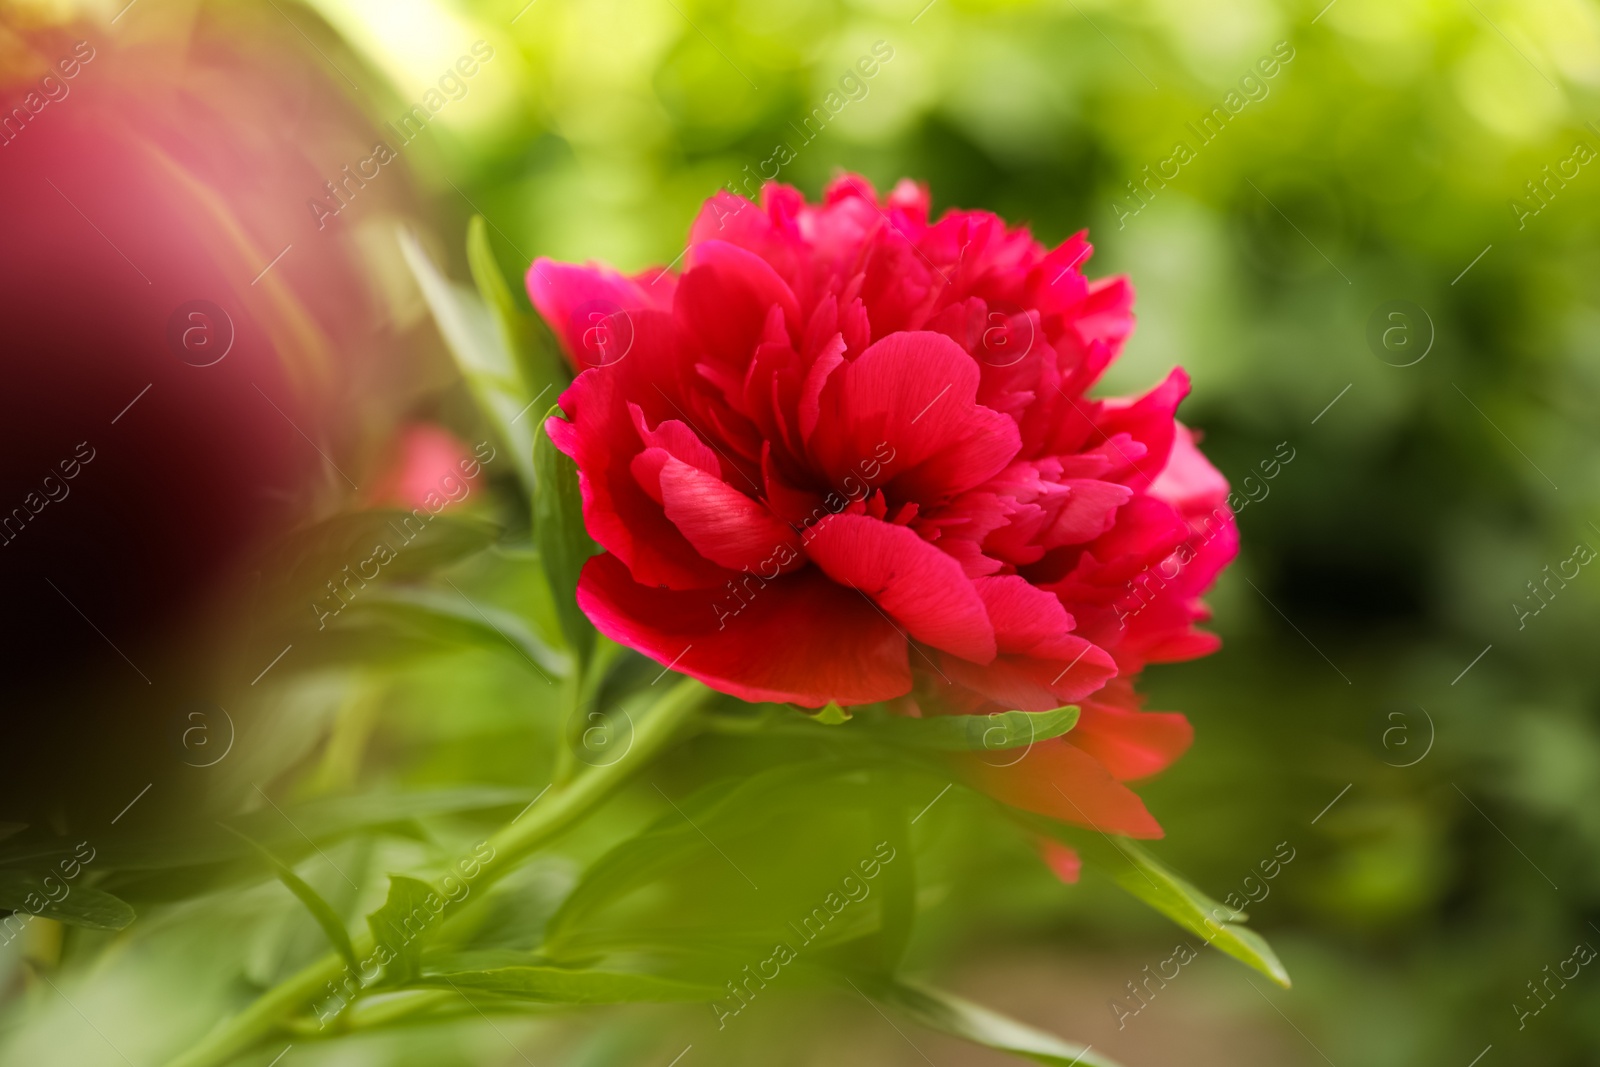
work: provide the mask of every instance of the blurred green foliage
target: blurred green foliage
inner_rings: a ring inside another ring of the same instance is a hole
[[[1106,390],[1139,390],[1178,362],[1196,382],[1182,414],[1226,476],[1259,486],[1240,518],[1243,552],[1211,598],[1225,650],[1208,660],[1149,672],[1149,706],[1189,713],[1198,739],[1179,766],[1142,790],[1170,836],[1151,850],[1215,897],[1271,890],[1248,908],[1297,981],[1287,994],[1233,967],[1200,970],[1190,995],[1283,1040],[1269,1058],[1209,1049],[1208,1061],[1463,1067],[1492,1044],[1484,1063],[1590,1064],[1600,1057],[1600,977],[1584,971],[1540,1010],[1528,988],[1583,940],[1600,945],[1600,572],[1542,584],[1579,543],[1600,548],[1600,171],[1559,169],[1600,125],[1600,14],[1581,0],[1311,0],[1144,0],[1125,2],[546,0],[306,0],[331,63],[362,71],[374,125],[390,121],[477,38],[496,56],[405,157],[423,193],[422,222],[461,279],[468,218],[481,211],[495,258],[516,279],[534,256],[607,260],[629,271],[674,261],[700,202],[791,148],[779,176],[813,195],[842,167],[887,187],[904,175],[929,184],[937,206],[988,207],[1052,243],[1087,225],[1098,249],[1088,272],[1131,275],[1141,323]],[[531,659],[466,640],[456,649],[390,664],[345,691],[290,692],[308,741],[286,745],[275,766],[301,765],[304,794],[496,785],[515,791],[549,778],[553,715]],[[961,986],[962,971],[1023,945],[1092,960],[1164,958],[1174,929],[1091,874],[1070,890],[1049,876],[1021,836],[1003,837],[957,792],[918,827],[922,920],[908,950],[912,966]],[[186,922],[135,933],[140,951],[109,955],[69,1004],[46,989],[6,1042],[6,1064],[113,1062],[73,1011],[202,1030],[248,984],[264,985],[321,948],[315,924],[276,881],[203,900]],[[666,1063],[686,1041],[675,1009],[483,1026],[480,1019],[322,1054],[298,1043],[288,1063],[514,1063],[508,1032],[545,1063]],[[491,917],[509,943],[533,943],[596,854],[666,810],[644,786],[605,811],[602,831],[563,846],[516,876]],[[866,1008],[828,1000],[754,1021],[690,1063],[823,1062],[808,1018]],[[352,906],[335,866],[367,885],[442,843],[349,841],[300,871],[339,908]],[[530,614],[501,572],[470,561],[451,574],[476,602]],[[1118,1054],[1109,1001],[1139,969],[1114,963],[1077,990]],[[454,841],[479,837],[489,800],[450,816]],[[811,140],[801,124],[833,91],[848,101]],[[470,430],[473,408],[460,384],[436,408]],[[127,1022],[128,1056],[166,1047],[159,1035]],[[1372,322],[1400,327],[1409,350],[1368,345]],[[1296,856],[1267,884],[1258,865],[1283,841]],[[1184,1029],[1157,1001],[1131,1027]],[[871,77],[850,74],[879,41],[892,52]],[[1259,465],[1285,441],[1295,456],[1268,481]],[[1228,120],[1209,142],[1192,130],[1216,107]],[[245,978],[215,943],[235,929]],[[1145,186],[1182,141],[1193,156]],[[1398,321],[1374,314],[1396,299],[1419,307]],[[921,1062],[896,1043],[874,1062]]]
[[[1577,544],[1600,547],[1600,179],[1573,146],[1599,147],[1600,18],[1592,4],[1402,0],[1006,3],[537,3],[509,0],[457,9],[511,41],[530,72],[508,135],[464,168],[438,162],[495,221],[508,267],[531,254],[607,259],[629,270],[672,261],[701,199],[757,170],[784,144],[795,154],[778,176],[814,195],[839,168],[859,170],[883,188],[905,175],[930,185],[936,204],[989,208],[1055,242],[1086,225],[1098,248],[1090,272],[1128,272],[1139,291],[1140,326],[1106,388],[1140,389],[1180,362],[1196,382],[1183,413],[1236,487],[1254,472],[1262,497],[1242,511],[1243,554],[1212,597],[1225,651],[1203,662],[1150,672],[1151,706],[1188,711],[1198,728],[1194,751],[1146,792],[1170,834],[1160,854],[1219,896],[1284,839],[1300,851],[1254,916],[1280,946],[1298,986],[1277,1003],[1334,1063],[1464,1065],[1492,1042],[1500,1062],[1587,1064],[1600,1055],[1600,983],[1581,979],[1520,1028],[1516,1004],[1536,1008],[1526,986],[1600,922],[1600,575],[1544,583]],[[1005,866],[979,860],[993,845],[962,839],[950,873],[995,928],[967,938],[967,952],[1058,923],[1066,952],[1081,937],[1116,945],[1121,905],[1041,884],[1020,852]],[[894,54],[813,142],[797,127],[878,40]],[[1401,299],[1423,309],[1399,322],[1411,351],[1373,351],[1367,335],[1380,306]],[[1143,184],[1181,141],[1194,150],[1174,178]],[[1296,459],[1267,482],[1256,466],[1287,441]],[[1208,143],[1194,129],[1219,106],[1229,121]],[[1257,64],[1283,42],[1293,55],[1269,78]],[[436,202],[447,219],[464,209],[447,185]],[[1248,992],[1264,1028],[1283,1022]],[[1290,1055],[1322,1060],[1294,1035]]]

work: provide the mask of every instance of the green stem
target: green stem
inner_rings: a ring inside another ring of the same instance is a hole
[[[576,662],[572,672],[561,680],[560,691],[562,706],[561,719],[557,729],[553,775],[553,782],[563,787],[572,777],[576,769],[576,762],[573,746],[572,734],[582,689],[582,666]]]
[[[480,893],[513,870],[519,862],[555,836],[572,826],[616,791],[636,771],[655,758],[682,736],[683,729],[713,692],[694,679],[684,679],[668,690],[636,727],[632,748],[625,757],[610,765],[592,767],[537,802],[489,838],[495,857],[485,865],[472,887]],[[224,1021],[187,1052],[170,1061],[167,1067],[219,1067],[273,1031],[288,1017],[310,1008],[327,984],[340,978],[347,966],[341,956],[331,952],[263,994],[246,1010]],[[357,958],[366,959],[375,946],[369,931],[352,938]]]
[[[624,647],[597,633],[578,697],[581,706],[591,705],[601,688],[608,672]]]
[[[350,1006],[340,1019],[336,1031],[321,1030],[313,1020],[293,1020],[284,1024],[285,1031],[306,1040],[325,1040],[331,1036],[379,1028],[438,1009],[462,1007],[462,997],[451,990],[411,990],[400,994],[363,1000]]]
[[[596,633],[592,652],[563,680],[562,694],[566,706],[557,745],[554,781],[559,787],[570,780],[577,769],[575,750],[585,733],[584,725],[611,666],[623,647]]]

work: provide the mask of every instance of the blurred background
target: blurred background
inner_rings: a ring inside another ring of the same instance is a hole
[[[405,223],[447,274],[465,279],[467,220],[484,215],[494,256],[512,280],[539,254],[638,269],[675,262],[701,200],[775,176],[814,196],[839,169],[926,182],[937,207],[989,208],[1053,244],[1086,226],[1097,250],[1086,272],[1132,276],[1139,326],[1103,391],[1141,391],[1180,363],[1195,381],[1181,414],[1241,495],[1242,555],[1211,596],[1222,653],[1146,674],[1150,708],[1186,711],[1198,734],[1191,753],[1142,792],[1169,834],[1155,852],[1212,895],[1242,898],[1296,980],[1290,992],[1209,951],[1143,1000],[1130,990],[1187,936],[1103,881],[1063,888],[1020,841],[997,840],[957,795],[927,821],[924,864],[943,880],[913,944],[914,967],[953,988],[1139,1067],[1184,1064],[1452,1067],[1600,1063],[1600,973],[1548,982],[1582,943],[1600,947],[1600,634],[1600,300],[1600,11],[1584,0],[860,0],[229,0],[6,1],[0,40],[7,508],[26,499],[85,439],[100,450],[67,497],[6,537],[5,820],[64,833],[114,814],[155,827],[193,803],[238,803],[289,770],[300,799],[386,786],[526,787],[545,723],[529,662],[481,647],[391,660],[351,684],[306,674],[268,694],[249,681],[283,645],[253,632],[248,553],[266,534],[351,499],[382,499],[420,424],[445,427],[468,449],[486,434],[400,256],[393,232]],[[181,921],[155,908],[71,969],[47,924],[0,950],[0,1063],[158,1063],[250,989],[316,949],[317,933],[275,882],[194,903]],[[282,1064],[668,1064],[688,1040],[678,1008],[448,1024],[330,1046],[294,1044]],[[776,1001],[717,1046],[696,1041],[682,1064],[1002,1064],[1002,1057],[891,1024],[861,1001],[821,995]],[[240,752],[211,772],[193,734],[228,685],[239,690]],[[192,300],[222,308],[242,347],[218,364],[184,338]],[[528,874],[527,893],[557,899],[578,861],[557,855]],[[517,523],[479,493],[459,511]],[[516,481],[512,461],[487,464],[489,484]]]

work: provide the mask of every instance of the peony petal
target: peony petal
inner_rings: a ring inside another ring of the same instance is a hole
[[[988,663],[996,654],[994,629],[975,587],[965,576],[959,563],[909,529],[864,515],[840,514],[826,517],[809,529],[804,540],[807,555],[834,581],[862,592],[920,641],[977,663]]]
[[[1133,592],[1129,583],[1148,575],[1190,537],[1189,527],[1168,505],[1142,493],[1133,497],[1119,510],[1113,527],[1099,538],[1080,548],[1070,547],[1057,551],[1076,554],[1076,559],[1066,575],[1059,581],[1041,584],[1070,604],[1079,601],[1108,604]]]
[[[796,200],[804,201],[793,188],[770,183],[762,188],[763,207],[723,189],[706,201],[691,228],[688,244],[695,246],[714,241],[726,242],[752,253],[766,261],[798,295],[802,287],[806,250],[797,228],[787,216]]]
[[[552,442],[578,464],[585,524],[592,538],[623,560],[640,582],[677,588],[716,586],[727,580],[727,572],[700,556],[666,516],[658,502],[642,488],[632,466],[642,447],[627,398],[634,393],[659,404],[657,392],[672,364],[668,343],[656,326],[670,326],[670,319],[657,311],[642,314],[638,359],[581,373],[559,400],[567,419],[552,417],[546,424]],[[670,454],[660,449],[662,460]]]
[[[1081,707],[1080,719],[1071,734],[1072,743],[1096,758],[1116,778],[1123,781],[1144,778],[1162,771],[1178,759],[1193,743],[1193,727],[1184,715],[1176,713],[1131,711],[1096,701],[1086,701]]]
[[[895,458],[885,463],[885,476],[874,484],[888,484],[896,496],[928,503],[972,488],[1003,470],[1021,446],[1015,421],[976,403],[979,372],[974,360],[945,335],[929,332],[908,332],[891,335],[869,347],[861,356],[834,373],[822,398],[823,417],[812,436],[813,453],[836,484],[887,443]]]
[[[1181,423],[1177,423],[1167,464],[1148,489],[1149,494],[1169,504],[1181,514],[1187,516],[1208,511],[1224,503],[1229,495],[1229,485],[1226,479],[1197,449],[1193,432]]]
[[[1094,643],[1075,635],[1064,635],[1058,642],[1052,655],[1002,653],[983,667],[945,654],[940,655],[941,670],[948,680],[979,694],[989,703],[1005,709],[1028,711],[1045,711],[1077,701],[1100,688],[1117,673],[1118,665],[1112,654]]]
[[[867,245],[866,257],[861,266],[861,299],[869,312],[872,336],[880,339],[899,332],[923,329],[937,304],[945,279],[923,251],[913,244],[905,219],[883,218]]]
[[[1038,304],[1043,316],[1078,310],[1088,291],[1088,284],[1082,270],[1093,254],[1093,246],[1087,241],[1087,231],[1080,230],[1052,250],[1035,265],[1029,276],[1030,298]]]
[[[820,417],[820,398],[826,384],[837,368],[844,364],[845,341],[842,334],[835,334],[833,338],[822,345],[816,358],[808,369],[800,391],[798,406],[798,417],[802,441],[808,442],[813,434]]]
[[[1048,548],[1066,544],[1076,544],[1092,541],[1108,531],[1114,525],[1117,510],[1131,498],[1133,491],[1126,486],[1095,479],[1065,479],[1060,483],[1069,489],[1070,493],[1048,530],[1041,535],[1041,543]]]
[[[1125,276],[1118,276],[1096,280],[1089,284],[1086,299],[1076,318],[1075,327],[1085,343],[1105,345],[1107,349],[1106,362],[1115,357],[1123,342],[1133,329],[1134,319],[1131,309],[1134,299],[1134,288]]]
[[[1030,652],[1063,636],[1073,629],[1075,623],[1056,597],[1031,585],[1021,576],[1009,575],[979,579],[973,583],[983,601],[995,630],[998,649],[1002,652]]]
[[[719,565],[736,571],[747,569],[767,579],[804,565],[800,538],[791,527],[766,508],[713,475],[670,457],[659,471],[659,482],[665,514],[701,555]]]
[[[891,212],[903,213],[920,225],[926,225],[931,205],[931,193],[926,183],[915,182],[910,179],[903,178],[896,183],[887,198],[886,205]]]
[[[645,310],[666,311],[671,305],[673,286],[664,283],[658,286],[631,279],[604,265],[592,263],[584,266],[561,263],[541,257],[530,268],[525,279],[531,301],[559,340],[568,359],[579,369],[616,364],[630,353],[637,328],[637,313]]]
[[[1147,839],[1163,837],[1162,829],[1137,795],[1114,778],[1097,760],[1062,737],[1034,744],[1023,759],[1010,766],[995,766],[992,753],[964,753],[954,759],[959,770],[974,787],[1010,806],[1102,832]]]
[[[803,531],[829,513],[820,494],[792,486],[778,466],[769,441],[764,450],[762,460],[763,489],[767,506],[782,519]]]
[[[862,175],[846,172],[837,175],[825,188],[823,194],[824,203],[828,206],[833,206],[839,203],[857,200],[864,201],[875,206],[879,200],[873,183]]]
[[[1077,884],[1081,876],[1082,860],[1078,853],[1070,847],[1048,838],[1040,837],[1036,843],[1042,859],[1057,878],[1067,885]]]
[[[904,695],[911,687],[907,644],[901,633],[855,591],[839,587],[811,568],[766,584],[753,576],[740,576],[740,587],[678,591],[655,588],[634,582],[624,564],[608,553],[587,561],[576,592],[579,606],[603,634],[705,684],[746,701],[786,701],[816,708],[833,701],[847,706],[882,701]]]
[[[1189,536],[1171,553],[1152,561],[1124,581],[1116,585],[1077,586],[1080,596],[1092,589],[1114,594],[1108,599],[1096,592],[1099,602],[1082,606],[1079,612],[1079,632],[1111,650],[1122,670],[1133,672],[1152,662],[1177,662],[1207,655],[1221,646],[1218,638],[1193,628],[1208,615],[1199,597],[1238,551],[1238,531],[1233,517],[1224,504],[1188,521]],[[1166,507],[1152,498],[1143,498],[1153,506]],[[1061,587],[1074,584],[1070,578]]]
[[[691,246],[689,257],[690,267],[679,281],[674,312],[686,331],[695,335],[713,360],[739,368],[740,377],[757,344],[761,342],[770,310],[776,306],[782,310],[790,333],[797,331],[802,322],[797,299],[785,280],[762,257],[724,241],[708,240]]]
[[[1175,411],[1190,389],[1190,380],[1182,368],[1174,368],[1165,380],[1144,396],[1132,401],[1114,400],[1104,402],[1097,424],[1101,433],[1107,437],[1125,432],[1147,449],[1146,458],[1130,463],[1133,471],[1117,479],[1139,490],[1146,490],[1167,465],[1175,434]]]
[[[637,403],[628,403],[628,410],[636,432],[646,447],[663,449],[671,456],[690,464],[715,476],[721,476],[722,466],[714,450],[687,424],[677,419],[663,419],[654,429],[650,429],[644,413]]]

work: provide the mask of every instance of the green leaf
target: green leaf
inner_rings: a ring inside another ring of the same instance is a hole
[[[546,926],[543,951],[561,963],[590,965],[608,953],[670,961],[673,975],[722,982],[743,965],[770,955],[775,944],[786,943],[800,958],[793,968],[812,970],[838,965],[884,971],[901,954],[915,896],[914,863],[903,833],[903,789],[890,768],[867,772],[829,756],[719,780],[693,794],[678,795],[662,780],[646,783],[646,795],[660,788],[661,819],[594,862]]]
[[[896,861],[883,866],[878,884],[880,929],[865,941],[866,959],[878,974],[890,975],[897,970],[909,945],[915,922],[917,886],[916,863],[912,845],[910,825],[905,807],[896,806],[891,809],[880,807],[874,813],[875,837],[880,836],[894,849]]]
[[[534,459],[541,489],[534,501],[535,518],[534,531],[539,554],[544,563],[561,623],[570,645],[586,661],[593,644],[594,628],[575,603],[579,574],[585,561],[599,550],[583,525],[582,505],[576,463],[557,449],[549,437],[541,421],[534,448]],[[546,417],[561,414],[559,406],[552,406]]]
[[[814,722],[824,725],[839,725],[851,720],[853,713],[836,703],[830,703],[811,716]]]
[[[501,810],[513,813],[535,797],[537,790],[477,787],[401,792],[384,791],[315,800],[302,804],[261,809],[229,819],[230,825],[273,849],[277,855],[299,855],[311,851],[306,838],[321,845],[353,833],[384,827],[415,819]],[[96,870],[126,872],[165,870],[237,861],[250,851],[236,836],[209,820],[174,826],[148,834],[106,840],[94,861]],[[54,842],[0,846],[0,862],[10,866],[47,865],[72,856],[70,847]]]
[[[429,986],[489,993],[549,1003],[578,1004],[602,1004],[632,1002],[689,1002],[714,998],[722,993],[714,986],[678,981],[640,973],[571,969],[552,966],[525,965],[500,967],[486,970],[426,974],[409,983],[412,987]]]
[[[70,925],[99,930],[120,930],[132,923],[136,916],[131,906],[112,894],[77,884],[57,872],[40,877],[26,870],[0,870],[0,909],[21,912],[55,920]],[[59,900],[52,900],[51,895],[66,890]]]
[[[423,944],[438,931],[446,901],[433,887],[417,879],[391,874],[387,899],[384,905],[366,917],[381,961],[384,955],[391,957],[385,965],[383,984],[387,986],[410,983],[419,976]]]
[[[275,602],[269,612],[292,627],[321,633],[351,606],[361,602],[383,584],[427,573],[481,551],[496,541],[500,532],[496,524],[461,516],[380,508],[341,514],[290,533],[268,552],[259,565],[263,573],[274,575]]]
[[[878,998],[924,1026],[991,1048],[1055,1067],[1119,1067],[1114,1061],[1092,1052],[1090,1048],[1066,1041],[989,1009],[944,992],[900,981],[869,988]]]
[[[412,819],[521,807],[539,791],[482,786],[463,787],[402,792],[380,791],[311,801],[277,810],[261,810],[230,820],[259,840],[275,844],[275,840],[304,843],[304,836],[320,842],[353,832]]]
[[[477,557],[468,566],[466,578],[480,588],[493,588],[497,594],[495,602],[521,615],[541,642],[548,648],[560,647],[563,636],[557,610],[542,561],[531,542],[525,545],[500,544]]]
[[[986,715],[946,715],[917,718],[883,714],[857,716],[859,723],[857,729],[894,744],[949,751],[1000,751],[1022,747],[1063,735],[1076,726],[1079,716],[1078,706],[1066,706],[1052,710],[1034,713],[1012,710]]]
[[[521,616],[454,589],[402,588],[385,589],[366,601],[353,605],[349,617],[341,617],[337,630],[392,631],[401,636],[448,646],[475,646],[509,652],[530,662],[536,670],[548,674],[565,674],[570,667],[565,656],[546,646]]]
[[[347,931],[341,918],[322,896],[269,850],[246,835],[225,824],[218,824],[242,840],[271,866],[279,879],[309,911],[333,946],[353,970],[360,970],[360,964]]]
[[[517,363],[527,391],[535,404],[543,396],[555,401],[571,379],[571,374],[546,326],[538,316],[518,302],[500,269],[490,245],[486,220],[476,215],[468,222],[467,255],[470,270],[480,295],[494,314],[508,349]]]
[[[1120,887],[1220,950],[1250,966],[1286,989],[1292,985],[1287,971],[1267,942],[1257,933],[1239,924],[1246,914],[1214,900],[1162,864],[1132,840],[1050,828],[1053,835],[1068,838],[1085,860],[1111,876]]]
[[[512,454],[512,461],[528,493],[534,493],[532,404],[538,399],[530,394],[498,320],[476,290],[448,279],[429,258],[413,234],[401,228],[398,238],[402,253],[467,384],[495,432]]]

